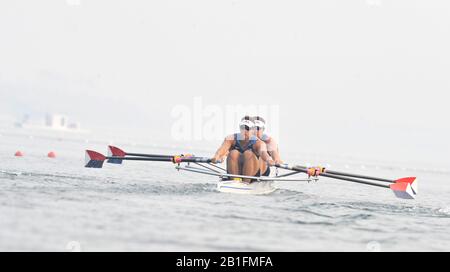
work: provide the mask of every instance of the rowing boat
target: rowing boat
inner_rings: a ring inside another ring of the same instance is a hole
[[[285,176],[279,176],[279,175],[268,177],[238,175],[234,175],[226,173],[225,169],[212,164],[205,165],[199,164],[196,165],[202,168],[193,166],[189,164],[182,166],[177,166],[175,169],[193,172],[201,174],[215,176],[219,178],[217,185],[217,190],[223,193],[227,193],[259,195],[269,194],[273,192],[277,189],[274,185],[274,181],[278,180],[303,181],[309,181],[316,180],[318,179],[312,178],[303,179],[305,178],[290,179],[282,178]],[[242,179],[248,179],[253,181],[251,182],[246,182]]]
[[[273,192],[277,189],[273,184],[273,181],[258,181],[249,183],[247,182],[232,180],[226,180],[224,181],[219,181],[217,185],[217,189],[219,192],[226,193],[244,194],[261,195],[269,194]]]
[[[210,163],[206,164],[196,163],[193,164],[189,163],[188,164],[175,166],[177,170],[182,170],[206,175],[215,176],[219,178],[217,185],[217,191],[225,193],[261,195],[273,193],[277,189],[274,185],[274,181],[316,181],[319,179],[314,177],[306,178],[285,178],[288,176],[295,174],[299,174],[299,172],[291,172],[288,174],[280,175],[277,173],[273,176],[252,176],[228,174],[225,169]],[[248,182],[242,181],[243,179],[252,180],[252,182]]]
[[[304,181],[309,182],[318,180],[318,176],[308,176],[307,178],[289,177],[295,175],[307,173],[309,175],[311,169],[304,166],[285,164],[279,164],[275,165],[276,169],[280,169],[285,172],[279,175],[277,170],[275,176],[256,176],[236,175],[230,174],[223,168],[216,164],[213,164],[211,158],[200,157],[196,157],[192,155],[164,155],[133,153],[128,153],[116,147],[108,146],[108,157],[102,154],[91,150],[86,150],[86,158],[85,167],[92,168],[102,168],[105,161],[114,164],[122,164],[123,160],[140,161],[169,162],[174,163],[177,170],[187,171],[210,176],[214,176],[218,179],[217,188],[218,192],[228,193],[262,195],[260,194],[269,194],[277,190],[273,183],[276,181],[290,181],[295,182]],[[331,171],[321,168],[319,176],[333,179],[383,188],[387,188],[393,191],[396,197],[406,199],[414,199],[418,191],[416,177],[408,177],[397,179],[388,179],[335,171]],[[241,180],[251,180],[251,182],[244,182]]]

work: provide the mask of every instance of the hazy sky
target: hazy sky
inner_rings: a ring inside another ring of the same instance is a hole
[[[86,127],[112,126],[132,131],[146,130],[148,134],[169,135],[174,119],[170,114],[175,105],[193,106],[193,97],[201,97],[205,106],[213,104],[225,109],[225,105],[278,105],[280,110],[279,124],[281,145],[286,148],[357,153],[378,152],[395,156],[402,152],[404,157],[414,156],[429,160],[445,159],[450,149],[447,140],[450,135],[448,96],[450,89],[450,1],[441,0],[374,0],[318,1],[210,0],[132,1],[68,0],[19,1],[0,1],[0,113],[19,117],[24,113],[62,112],[79,121]]]

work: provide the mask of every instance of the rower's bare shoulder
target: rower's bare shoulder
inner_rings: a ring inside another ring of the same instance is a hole
[[[234,134],[233,134],[226,136],[224,140],[227,141],[233,141],[234,143],[235,138]]]
[[[227,136],[226,136],[223,142],[222,147],[225,148],[229,148],[233,146],[235,141],[234,135],[229,135]]]
[[[263,139],[257,138],[256,139],[256,143],[259,144],[265,144],[265,141],[261,140]]]
[[[275,139],[273,137],[269,136],[268,136],[266,140],[266,143],[269,144],[276,143]]]
[[[255,143],[254,146],[256,148],[263,147],[261,146],[266,146],[266,143],[260,139],[258,138],[257,138]]]

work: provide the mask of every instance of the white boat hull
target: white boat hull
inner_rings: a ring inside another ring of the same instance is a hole
[[[229,180],[223,181],[218,182],[217,188],[219,192],[227,193],[244,194],[261,195],[265,194],[269,194],[275,191],[277,189],[273,185],[273,181],[260,181],[249,183],[244,182],[240,181]]]

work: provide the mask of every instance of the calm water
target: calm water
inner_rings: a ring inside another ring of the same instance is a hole
[[[93,144],[84,142],[8,136],[2,135],[0,142],[0,251],[68,251],[72,250],[97,251],[310,251],[448,251],[450,247],[450,187],[448,174],[434,171],[414,170],[414,166],[403,164],[413,170],[387,169],[372,161],[342,162],[327,161],[337,170],[344,170],[385,177],[420,176],[419,198],[413,201],[396,199],[391,191],[384,189],[322,178],[318,183],[277,182],[278,191],[268,196],[248,196],[219,193],[215,191],[215,179],[190,173],[174,171],[173,165],[164,163],[128,162],[121,166],[105,164],[104,169],[87,169],[83,167],[85,148],[91,148],[106,153],[106,144]],[[121,145],[126,150],[148,152],[165,152],[157,149]],[[57,159],[50,159],[45,156],[49,150],[57,151]],[[12,155],[18,149],[25,151],[25,157],[16,158]]]

